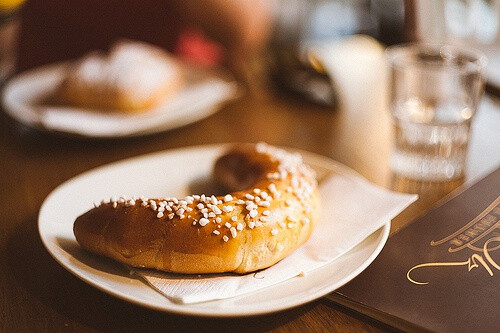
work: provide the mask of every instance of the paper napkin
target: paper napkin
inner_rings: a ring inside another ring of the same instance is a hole
[[[182,303],[195,303],[232,297],[252,292],[284,281],[297,276],[306,274],[331,262],[354,247],[393,218],[409,205],[417,199],[417,195],[400,194],[375,186],[359,176],[353,175],[336,174],[323,181],[320,187],[321,209],[320,219],[310,239],[301,247],[289,256],[273,266],[259,272],[256,279],[253,273],[241,276],[230,274],[198,275],[179,275],[134,268],[134,272],[143,278],[154,288],[173,302]]]

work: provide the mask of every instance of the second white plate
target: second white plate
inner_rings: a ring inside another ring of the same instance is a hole
[[[67,107],[43,104],[43,100],[53,93],[64,77],[68,63],[64,62],[45,66],[30,70],[13,77],[5,86],[2,98],[3,108],[7,114],[24,125],[46,131],[95,138],[113,138],[137,136],[161,132],[189,124],[209,116],[219,110],[223,103],[236,97],[237,93],[237,84],[228,76],[220,72],[205,69],[183,64],[183,71],[186,78],[186,84],[180,92],[167,101],[153,109],[137,114],[130,114],[89,110],[73,107]]]

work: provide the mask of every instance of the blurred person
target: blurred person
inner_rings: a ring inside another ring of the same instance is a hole
[[[53,62],[76,58],[91,50],[106,49],[117,39],[124,38],[145,41],[165,48],[181,57],[200,62],[206,65],[227,65],[233,68],[240,66],[246,56],[267,43],[272,25],[270,10],[265,0],[169,0],[165,1],[151,0],[75,0],[71,1],[59,0],[28,0],[23,10],[19,46],[18,71]]]
[[[402,14],[409,0],[402,2],[398,0],[359,0],[350,2],[339,0],[109,0],[28,0],[23,11],[18,64],[18,71],[57,61],[77,58],[92,50],[106,49],[118,39],[123,38],[144,41],[163,47],[180,58],[208,66],[225,65],[232,69],[237,78],[247,82],[253,82],[252,77],[266,75],[281,87],[319,103],[329,105],[335,104],[335,94],[332,90],[329,78],[301,58],[300,54],[308,43],[329,41],[360,33],[367,34],[384,41],[390,35],[392,43],[402,36]],[[253,54],[265,54],[265,61],[255,66]],[[317,82],[321,83],[324,89],[317,89]]]

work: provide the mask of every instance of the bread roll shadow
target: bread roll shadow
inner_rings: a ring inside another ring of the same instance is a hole
[[[212,176],[204,176],[195,179],[190,182],[188,186],[189,193],[197,194],[201,195],[202,194],[209,196],[213,195],[218,196],[224,195],[230,192],[220,184],[218,184]]]

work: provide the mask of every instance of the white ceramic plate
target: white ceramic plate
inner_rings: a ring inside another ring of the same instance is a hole
[[[46,131],[95,138],[109,138],[137,136],[161,132],[189,124],[209,116],[219,110],[221,105],[225,102],[236,97],[237,93],[237,84],[225,73],[194,67],[186,64],[182,65],[186,80],[184,88],[171,99],[153,109],[137,114],[126,114],[118,112],[108,112],[61,106],[49,105],[43,102],[53,93],[62,80],[66,69],[69,63],[64,62],[41,67],[22,73],[8,81],[5,87],[2,98],[3,108],[7,114],[24,125]]]
[[[92,207],[93,202],[119,195],[132,196],[143,195],[147,197],[184,196],[205,191],[210,176],[213,162],[228,147],[224,145],[211,145],[161,152],[118,162],[89,171],[66,182],[53,191],[45,200],[39,213],[39,231],[43,243],[51,255],[66,269],[88,283],[101,290],[125,300],[147,307],[170,312],[203,316],[220,316],[224,317],[262,314],[287,309],[314,300],[338,288],[352,279],[360,273],[372,262],[382,249],[389,235],[390,223],[385,225],[353,249],[333,262],[302,277],[294,278],[254,293],[232,298],[193,304],[178,304],[172,302],[133,276],[121,265],[110,260],[92,255],[80,249],[73,235],[72,228],[74,219]],[[319,180],[332,172],[347,177],[359,176],[350,169],[330,159],[301,151],[305,161],[317,171]]]

